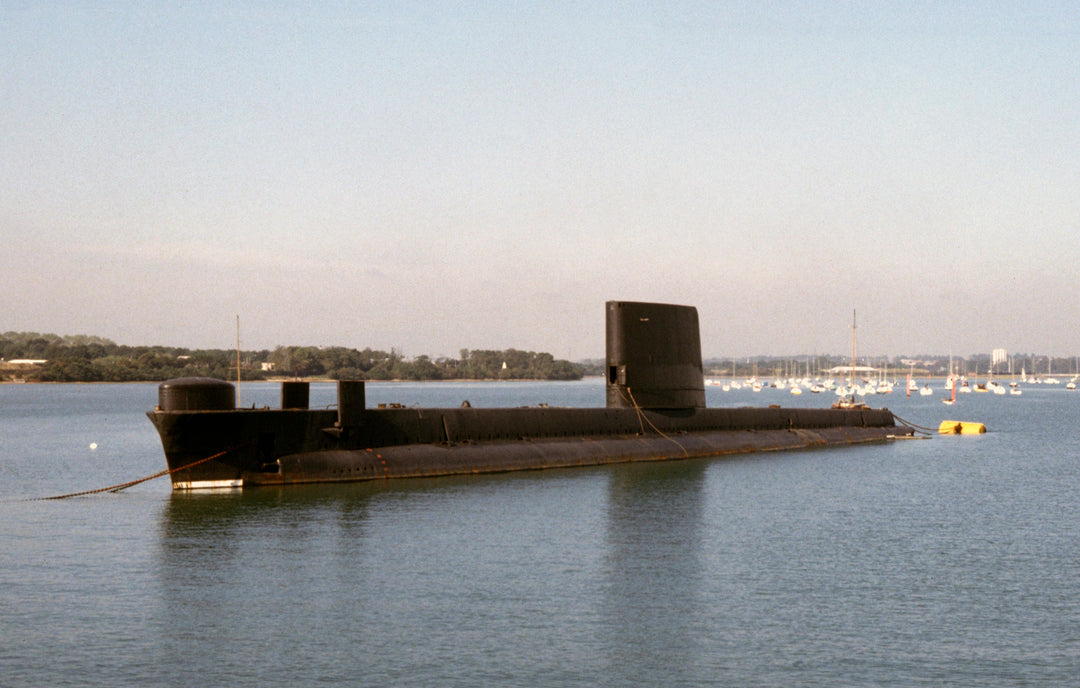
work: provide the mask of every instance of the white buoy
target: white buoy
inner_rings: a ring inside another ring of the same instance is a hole
[[[98,446],[96,442],[91,442],[88,448],[92,451],[96,450]]]

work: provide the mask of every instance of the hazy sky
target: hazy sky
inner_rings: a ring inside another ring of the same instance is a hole
[[[603,357],[605,300],[643,300],[697,305],[706,356],[849,352],[852,310],[857,310],[861,354],[1028,352],[1080,355],[1080,6],[1070,2],[759,2],[676,3],[658,2],[86,3],[0,3],[0,330],[102,335],[123,344],[234,347],[237,314],[245,349],[291,344],[394,348],[408,355],[457,355],[461,348],[520,348],[576,358]]]

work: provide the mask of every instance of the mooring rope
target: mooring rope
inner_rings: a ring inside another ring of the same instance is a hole
[[[913,430],[922,432],[930,435],[937,434],[935,429],[923,427],[910,422],[893,414],[894,419]]]
[[[642,429],[642,434],[644,434],[644,428],[641,424],[642,420],[647,423],[657,434],[673,443],[681,449],[685,456],[689,457],[690,455],[687,449],[680,443],[657,428],[645,414],[643,409],[637,403],[633,396],[632,392],[629,387],[625,387],[626,391],[639,419],[639,425]]]
[[[173,469],[168,469],[143,478],[111,486],[90,490],[46,497],[35,498],[28,501],[40,501],[57,500],[108,492],[116,493],[135,485],[191,468],[221,457],[235,450],[251,444],[251,441],[227,449],[212,455]]]
[[[643,410],[638,405],[629,388],[621,388],[620,393],[625,392],[625,398],[631,402],[631,406],[635,412],[639,422],[639,426],[640,434],[645,434],[644,419]]]

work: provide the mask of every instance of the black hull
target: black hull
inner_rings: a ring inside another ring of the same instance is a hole
[[[282,410],[154,411],[148,414],[160,433],[175,488],[230,487],[458,475],[643,461],[658,461],[881,442],[910,430],[896,427],[892,413],[883,409],[785,409],[773,408],[691,409],[666,412],[603,408],[425,409],[365,409],[350,427],[339,427],[335,411]]]
[[[606,303],[607,356],[605,408],[506,408],[480,409],[366,408],[364,381],[339,381],[337,411],[308,409],[308,383],[300,381],[283,382],[281,410],[236,410],[234,388],[221,380],[182,377],[159,386],[159,407],[148,414],[160,434],[175,489],[185,489],[457,475],[642,461],[657,461],[876,442],[900,433],[889,410],[854,409],[706,408],[697,310],[689,306],[613,301]]]

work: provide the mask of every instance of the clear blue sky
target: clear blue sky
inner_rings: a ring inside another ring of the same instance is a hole
[[[877,354],[1028,352],[1080,356],[1080,6],[1073,3],[750,2],[705,3],[68,3],[4,2],[0,14],[0,329],[108,336],[119,343],[233,347],[238,313],[245,349],[291,344],[394,348],[408,355],[457,355],[460,348],[519,348],[578,358],[603,356],[604,302],[613,298],[697,305],[706,356],[847,352],[852,310],[858,310],[860,353]]]

